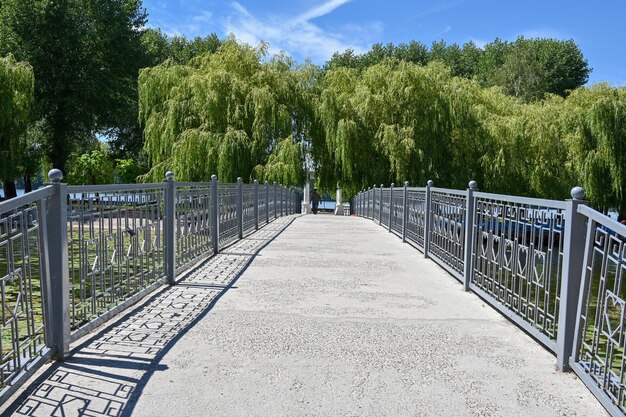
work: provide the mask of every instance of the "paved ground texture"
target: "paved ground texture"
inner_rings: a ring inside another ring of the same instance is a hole
[[[431,261],[370,221],[358,217],[311,216],[283,218],[213,258],[179,285],[161,291],[145,304],[89,340],[63,365],[50,368],[13,408],[15,415],[155,416],[608,416],[592,395],[573,374],[557,372],[554,357],[470,292],[464,293],[460,284]]]

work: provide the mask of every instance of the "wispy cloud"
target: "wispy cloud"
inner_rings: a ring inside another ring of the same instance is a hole
[[[352,0],[331,0],[323,4],[307,11],[296,18],[296,21],[308,21],[329,14],[337,8],[347,3]]]
[[[478,48],[483,49],[484,49],[488,42],[482,39],[474,38],[470,38],[469,40],[475,44]]]
[[[445,2],[433,7],[418,12],[415,16],[419,18],[440,13],[446,11],[455,7],[463,3],[466,0],[456,0],[458,1]]]
[[[451,31],[452,30],[452,26],[451,25],[447,25],[449,26],[446,26],[444,30],[440,32],[437,36],[441,36]]]
[[[211,21],[213,16],[212,12],[208,11],[204,11],[199,14],[195,16],[192,16],[191,20],[195,22],[203,23],[207,23]]]
[[[559,31],[549,28],[536,28],[534,29],[529,29],[522,32],[521,35],[527,38],[550,38],[563,39],[568,37]]]
[[[270,43],[270,52],[274,53],[283,50],[293,56],[307,57],[318,63],[326,61],[334,52],[341,51],[351,48],[357,52],[363,52],[370,46],[366,40],[383,32],[382,23],[376,22],[363,25],[349,24],[342,27],[342,31],[328,31],[315,24],[313,20],[328,15],[338,8],[350,2],[350,0],[329,0],[320,5],[292,16],[274,14],[255,16],[239,3],[234,1],[231,5],[232,13],[225,21],[223,28],[226,33],[233,33],[238,40],[254,45],[264,41]]]
[[[213,22],[213,13],[207,10],[203,10],[174,23],[170,21],[161,22],[158,26],[165,33],[170,36],[184,35],[190,37],[201,35],[207,32],[207,27]]]

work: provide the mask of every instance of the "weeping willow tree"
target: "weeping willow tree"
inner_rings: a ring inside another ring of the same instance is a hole
[[[145,149],[150,158],[151,171],[141,178],[147,180],[159,180],[167,169],[173,169],[178,178],[189,180],[205,180],[215,173],[224,181],[234,181],[239,175],[248,180],[271,181],[291,185],[301,185],[304,178],[304,156],[311,143],[311,137],[319,133],[316,104],[319,95],[314,91],[320,71],[312,65],[295,66],[289,57],[281,54],[268,59],[264,44],[256,48],[239,44],[232,38],[224,42],[215,54],[199,57],[184,65],[167,62],[159,66],[142,71],[139,81],[140,97],[140,118],[145,127]]]
[[[572,134],[569,135],[571,162],[583,186],[587,191],[587,195],[594,205],[604,211],[613,208],[617,209],[622,215],[626,214],[626,88],[613,89],[606,84],[600,84],[588,89],[580,89],[573,92],[566,104],[569,111],[568,123]]]
[[[141,179],[148,180],[160,180],[166,170],[172,169],[180,179],[191,181],[208,180],[215,172],[222,181],[233,181],[240,176],[245,180],[278,181],[288,185],[300,185],[303,180],[303,142],[309,135],[310,120],[314,113],[313,102],[308,91],[312,72],[305,67],[296,68],[289,56],[281,55],[268,58],[265,44],[255,48],[237,43],[234,38],[228,38],[219,48],[216,53],[197,57],[184,66],[170,61],[156,67],[143,70],[139,76],[140,120],[145,127],[145,150],[150,158],[151,170]]]
[[[21,173],[20,169],[26,148],[26,132],[30,119],[34,96],[34,78],[32,68],[26,63],[17,62],[10,54],[7,58],[0,58],[0,157],[1,161],[0,168],[0,179],[2,179],[5,198],[11,198],[16,196],[15,180]]]
[[[429,178],[448,186],[457,184],[459,169],[466,174],[465,178],[480,170],[477,158],[468,156],[480,153],[481,146],[468,146],[469,141],[481,143],[477,138],[480,127],[469,104],[479,87],[471,81],[453,78],[448,68],[438,62],[423,66],[400,61],[388,60],[360,72],[352,69],[338,68],[327,71],[320,102],[320,118],[325,130],[324,143],[317,144],[326,154],[329,167],[321,171],[321,181],[332,184],[338,176],[346,185],[348,192],[377,183],[401,182],[408,180],[414,184],[424,184]]]
[[[367,68],[332,67],[323,72],[313,65],[296,66],[285,54],[268,58],[264,45],[254,49],[228,38],[215,54],[198,57],[184,65],[169,62],[143,71],[139,80],[141,121],[145,126],[145,149],[150,158],[152,168],[144,180],[160,180],[166,170],[171,169],[183,180],[206,180],[215,172],[225,181],[234,181],[236,177],[296,185],[304,181],[303,165],[315,171],[319,189],[331,191],[339,181],[347,197],[374,184],[409,181],[420,186],[430,179],[442,187],[465,188],[470,179],[476,180],[484,191],[558,199],[568,198],[571,187],[583,184],[593,205],[604,210],[615,208],[626,212],[626,90],[602,85],[573,91],[566,98],[552,94],[532,104],[506,94],[501,87],[482,88],[476,81],[454,76],[449,68],[437,61],[424,66],[389,58]]]
[[[374,184],[409,181],[422,186],[431,178],[439,186],[465,188],[470,179],[477,180],[482,189],[498,193],[558,199],[568,198],[572,186],[583,185],[593,205],[605,211],[612,207],[626,212],[626,88],[617,89],[604,85],[575,90],[566,98],[548,94],[545,99],[530,104],[508,95],[499,87],[483,88],[474,81],[453,76],[447,67],[436,63],[422,66],[400,61],[387,60],[363,70],[336,68],[328,70],[322,82],[319,107],[319,118],[325,133],[315,144],[314,149],[321,184],[329,188],[340,179],[349,194]]]

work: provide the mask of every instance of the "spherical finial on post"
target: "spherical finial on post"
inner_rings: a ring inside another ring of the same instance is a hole
[[[171,171],[167,171],[165,175],[166,179],[166,180],[171,181],[175,180],[174,179],[174,173]]]
[[[435,183],[431,180],[429,180],[428,179],[427,184],[428,187],[432,187],[434,184]]]
[[[48,174],[48,178],[51,183],[59,183],[61,182],[63,178],[63,174],[61,170],[55,168],[55,169],[50,170]]]
[[[267,179],[266,181],[265,179],[264,184],[268,185],[269,183]]]
[[[381,183],[380,186],[380,188],[383,188],[384,186],[385,185]]]
[[[405,181],[404,184],[405,187],[409,187],[410,184],[409,181]]]
[[[586,192],[585,191],[582,187],[578,186],[576,187],[574,187],[571,191],[571,195],[574,200],[584,200],[586,196]]]
[[[214,174],[211,176],[211,180],[213,181],[217,181],[218,178],[216,174]]]
[[[256,179],[254,179],[254,184],[258,184],[258,180]]]
[[[474,191],[476,191],[478,189],[478,185],[476,181],[473,180],[468,183],[468,188]]]
[[[392,182],[390,186],[391,188],[395,187],[395,183]]]
[[[242,182],[242,178],[240,177],[238,177],[237,180],[238,183]]]

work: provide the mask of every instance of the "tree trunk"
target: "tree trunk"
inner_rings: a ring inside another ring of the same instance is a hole
[[[25,193],[31,192],[32,190],[32,178],[30,173],[26,173],[23,178],[24,180],[24,187]]]
[[[7,199],[13,198],[17,196],[15,181],[13,180],[4,180],[3,182],[4,198]]]

